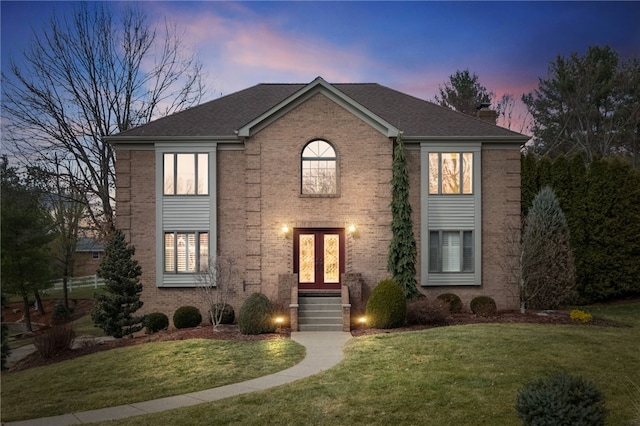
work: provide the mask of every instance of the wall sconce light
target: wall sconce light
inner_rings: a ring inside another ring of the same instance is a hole
[[[358,236],[356,226],[353,224],[351,224],[347,226],[347,234],[350,236],[354,237],[354,238]]]
[[[282,226],[281,231],[285,238],[290,238],[292,230],[291,229],[288,225],[286,225],[286,224]]]

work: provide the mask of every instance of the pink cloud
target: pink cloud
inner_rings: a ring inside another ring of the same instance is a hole
[[[216,94],[225,94],[242,89],[261,82],[308,82],[319,75],[331,82],[358,82],[372,66],[369,60],[354,47],[343,47],[308,35],[291,32],[285,28],[283,23],[271,21],[257,15],[252,11],[237,3],[223,3],[213,2],[209,10],[195,12],[181,9],[170,10],[171,4],[159,3],[155,10],[161,15],[167,16],[181,28],[185,29],[182,37],[185,46],[194,51],[203,63],[205,72],[209,75],[208,84]]]

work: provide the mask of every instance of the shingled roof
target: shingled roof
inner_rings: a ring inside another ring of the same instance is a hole
[[[308,92],[312,85],[331,89],[367,114],[374,114],[404,133],[405,138],[433,137],[490,138],[518,140],[526,141],[526,136],[475,118],[375,83],[350,83],[330,84],[318,78],[309,84],[260,84],[129,130],[107,139],[112,142],[137,139],[146,140],[156,137],[224,137],[235,138],[239,129],[274,109],[295,98],[298,93]]]

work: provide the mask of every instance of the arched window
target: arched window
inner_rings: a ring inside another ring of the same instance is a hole
[[[301,190],[302,194],[315,195],[328,195],[337,194],[337,170],[336,151],[328,142],[321,140],[315,140],[308,143],[303,150],[302,155],[302,177]]]

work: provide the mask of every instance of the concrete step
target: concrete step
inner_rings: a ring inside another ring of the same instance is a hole
[[[341,305],[341,297],[299,297],[299,305],[306,305],[327,304],[332,305],[334,304]]]
[[[341,297],[337,296],[301,296],[298,301],[299,305],[298,311],[299,319],[299,331],[342,331],[342,304]]]
[[[299,331],[343,331],[341,322],[339,325],[333,324],[299,324]]]
[[[299,318],[299,324],[342,324],[342,317],[307,317],[305,318]]]
[[[330,310],[326,309],[304,309],[298,311],[299,318],[314,318],[312,317],[318,318],[337,317],[341,317],[342,313],[341,309],[334,309]]]

